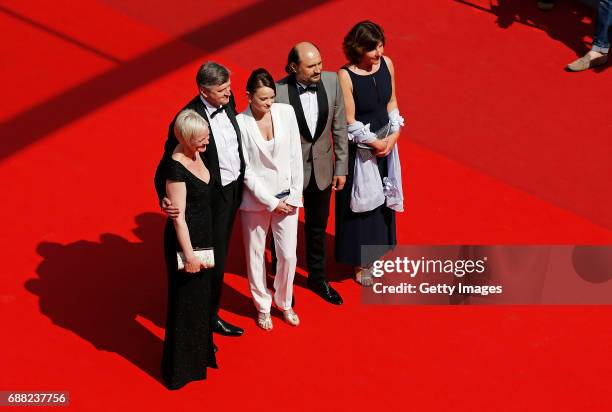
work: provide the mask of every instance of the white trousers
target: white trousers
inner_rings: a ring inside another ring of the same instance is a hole
[[[266,211],[241,211],[241,218],[250,290],[257,310],[262,313],[269,313],[271,308],[272,294],[267,288],[266,281],[266,272],[264,256],[268,229],[271,227],[274,238],[277,257],[276,274],[274,282],[274,300],[277,306],[283,310],[291,309],[292,294],[297,260],[296,253],[297,244],[298,210],[288,216]]]

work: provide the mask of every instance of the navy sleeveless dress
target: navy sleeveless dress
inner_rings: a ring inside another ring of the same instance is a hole
[[[396,226],[395,211],[388,208],[384,204],[371,211],[360,213],[355,213],[350,209],[351,191],[353,183],[354,168],[357,151],[356,145],[351,143],[349,147],[349,164],[347,180],[343,190],[336,192],[335,205],[335,258],[340,263],[366,267],[388,250],[392,249],[396,244]],[[391,75],[384,58],[382,57],[379,70],[369,75],[359,75],[352,72],[346,67],[341,68],[348,72],[352,81],[356,120],[361,122],[365,125],[370,124],[370,131],[375,132],[388,124],[389,120],[387,109],[387,105],[392,95],[392,88]],[[366,261],[362,261],[361,245],[380,245],[376,249],[376,254],[369,253]],[[382,178],[387,176],[387,157],[377,157],[378,167]]]

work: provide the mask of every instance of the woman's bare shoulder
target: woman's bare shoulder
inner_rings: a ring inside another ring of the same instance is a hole
[[[390,57],[386,55],[383,55],[383,59],[384,59],[390,71],[393,72],[394,68],[393,62],[392,61]]]

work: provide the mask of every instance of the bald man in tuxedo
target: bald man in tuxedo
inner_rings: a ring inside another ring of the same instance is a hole
[[[343,190],[348,172],[348,142],[343,95],[335,72],[322,71],[322,60],[318,48],[310,42],[302,42],[295,45],[290,51],[285,69],[289,75],[277,82],[276,102],[289,104],[294,108],[300,131],[304,173],[303,189],[305,222],[306,254],[308,273],[307,287],[328,302],[337,305],[343,304],[341,296],[328,282],[325,266],[326,260],[326,229],[329,215],[331,194],[332,190]]]

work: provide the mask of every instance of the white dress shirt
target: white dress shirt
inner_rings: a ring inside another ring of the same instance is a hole
[[[316,92],[312,91],[307,91],[304,93],[300,94],[300,99],[308,127],[312,137],[315,137],[316,128],[319,112],[317,97]],[[299,82],[296,82],[298,87],[306,88],[307,86]]]
[[[219,113],[213,118],[210,117],[217,109],[200,96],[205,106],[208,116],[210,125],[216,146],[218,155],[222,185],[224,186],[238,179],[240,172],[240,162],[238,138],[235,130],[225,110]]]

